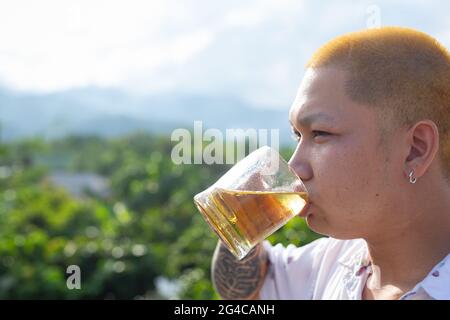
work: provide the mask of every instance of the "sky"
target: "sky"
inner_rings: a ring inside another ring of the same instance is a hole
[[[333,1],[285,0],[210,1],[204,0],[131,0],[123,1],[107,0],[72,1],[66,0],[18,0],[12,1],[0,0],[0,86],[19,91],[47,93],[86,87],[115,88],[137,94],[172,94],[227,95],[240,98],[260,108],[284,108],[291,104],[303,74],[305,64],[312,53],[325,42],[341,34],[379,25],[397,25],[415,28],[428,33],[450,48],[450,20],[446,16],[450,10],[450,3],[441,1]]]

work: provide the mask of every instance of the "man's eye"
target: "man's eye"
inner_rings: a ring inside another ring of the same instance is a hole
[[[314,138],[320,136],[329,136],[330,134],[330,133],[323,131],[317,130],[313,130],[311,133],[312,138]],[[296,141],[300,141],[302,137],[302,134],[296,130],[294,129],[292,129],[292,138]]]
[[[292,130],[292,138],[296,141],[300,141],[301,137],[301,133],[293,129]]]
[[[326,136],[330,134],[327,132],[317,130],[313,130],[315,131],[312,131],[312,135],[313,137],[320,136]]]

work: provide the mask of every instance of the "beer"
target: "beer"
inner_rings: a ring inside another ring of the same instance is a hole
[[[208,196],[205,203],[195,202],[199,210],[213,229],[221,239],[235,255],[241,259],[252,247],[263,240],[276,230],[280,228],[291,218],[300,212],[307,202],[307,192],[265,191],[253,191],[231,190],[216,188]]]

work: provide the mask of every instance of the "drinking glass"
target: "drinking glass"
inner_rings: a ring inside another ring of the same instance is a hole
[[[194,197],[194,203],[212,229],[235,256],[239,260],[245,257],[253,247],[275,232],[301,211],[308,202],[308,193],[303,183],[300,179],[276,150],[268,146],[263,146],[251,153],[246,157],[238,162],[214,184]]]

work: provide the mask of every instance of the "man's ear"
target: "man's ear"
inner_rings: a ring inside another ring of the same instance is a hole
[[[415,177],[420,177],[425,173],[433,161],[439,148],[439,132],[435,123],[430,120],[421,120],[412,126],[408,131],[409,152],[405,161],[405,174],[407,178],[412,169],[414,169]]]

